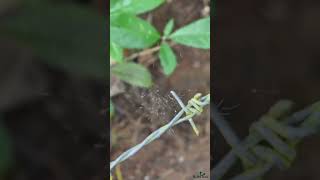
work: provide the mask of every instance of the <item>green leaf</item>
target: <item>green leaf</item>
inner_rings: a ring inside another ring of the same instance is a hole
[[[113,17],[111,21],[110,30],[111,41],[112,41],[120,46],[124,48],[146,48],[151,46],[155,44],[160,38],[160,36],[156,29],[150,24],[147,22],[133,15],[127,14],[120,14],[118,15]]]
[[[110,44],[110,58],[111,56],[110,60],[114,60],[114,61],[119,63],[123,62],[123,50],[120,46],[115,43],[111,41]]]
[[[110,0],[110,12],[115,9],[117,5],[119,2],[119,0]]]
[[[127,13],[138,14],[144,13],[152,10],[159,6],[166,1],[164,0],[111,0],[111,6],[110,13],[125,12]]]
[[[197,48],[209,49],[210,47],[210,17],[206,18],[204,18],[196,21],[186,26],[179,29],[172,34],[169,38],[170,38],[174,41],[181,44]]]
[[[74,73],[81,75],[104,79],[108,77],[106,69],[109,65],[105,62],[107,43],[105,22],[107,22],[106,18],[100,15],[91,9],[71,4],[56,3],[53,5],[45,1],[37,3],[32,3],[32,1],[26,1],[21,6],[14,14],[6,16],[1,19],[0,30],[0,36],[13,39],[17,41],[21,45],[31,49],[33,53],[50,66],[62,69],[67,72]]]
[[[170,35],[171,31],[172,32],[174,25],[174,21],[172,18],[166,25],[164,29],[164,35],[165,37],[169,35]]]
[[[117,64],[112,67],[111,69],[111,73],[118,77],[120,79],[135,86],[145,87],[148,88],[152,86],[152,80],[150,72],[143,66],[139,64],[133,63],[120,63],[122,64]]]
[[[176,57],[173,51],[170,46],[166,43],[163,43],[160,48],[159,54],[160,62],[164,72],[164,74],[169,75],[171,75],[174,71],[177,65]]]

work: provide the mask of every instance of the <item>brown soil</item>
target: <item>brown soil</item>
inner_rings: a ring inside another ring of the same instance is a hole
[[[112,136],[111,159],[115,159],[120,153],[142,141],[149,134],[169,121],[174,115],[176,111],[180,111],[178,104],[170,96],[170,90],[174,90],[186,103],[195,93],[199,92],[206,94],[210,92],[210,52],[178,45],[173,48],[177,55],[178,63],[179,64],[175,72],[167,79],[161,72],[158,60],[156,60],[154,65],[148,66],[153,74],[155,85],[151,90],[144,90],[128,87],[126,93],[116,96],[114,100],[118,110],[116,115],[111,124],[112,132]],[[148,145],[134,156],[121,164],[121,169],[124,179],[174,180],[193,179],[193,175],[197,174],[200,171],[205,172],[209,177],[210,161],[210,124],[208,106],[205,112],[199,117],[195,117],[195,122],[200,131],[200,136],[197,137],[188,123],[185,123],[175,126],[172,131],[165,134],[159,139]],[[204,7],[203,1],[183,0],[175,0],[162,6],[151,14],[152,23],[161,31],[169,19],[174,18],[175,22],[175,27],[178,28],[202,17],[201,11]]]

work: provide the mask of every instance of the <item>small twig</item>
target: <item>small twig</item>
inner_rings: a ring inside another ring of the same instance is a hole
[[[160,45],[158,46],[156,46],[152,48],[146,49],[140,52],[136,53],[133,54],[126,58],[126,61],[130,61],[135,59],[141,56],[144,56],[152,54],[160,50]],[[176,45],[176,43],[172,42],[170,42],[169,45],[170,46],[172,47]]]
[[[127,58],[125,59],[128,61],[134,60],[135,59],[141,56],[150,55],[148,54],[153,54],[153,53],[158,51],[160,50],[160,46],[158,46],[148,49],[146,49],[140,52],[136,53],[135,53],[131,55]]]
[[[167,178],[170,174],[174,173],[174,170],[172,169],[170,169],[168,170],[161,175],[159,179],[159,180],[163,180],[167,179]]]
[[[119,164],[116,168],[116,174],[117,180],[123,180],[123,178],[120,166]]]
[[[131,61],[139,57],[140,57],[152,54],[159,51],[161,46],[159,45],[157,46],[156,46],[152,48],[146,49],[142,51],[135,53],[131,54],[129,57],[125,58],[125,61]],[[156,59],[154,58],[152,59],[151,59],[149,63],[146,63],[146,66],[148,66],[153,63],[154,63]],[[110,67],[111,69],[114,65],[118,64],[114,61],[113,62],[110,58]],[[176,43],[172,42],[171,42],[167,44],[171,47],[172,47],[176,45]],[[163,39],[162,41],[164,41]]]

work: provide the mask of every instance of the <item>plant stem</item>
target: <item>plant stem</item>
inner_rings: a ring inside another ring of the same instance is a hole
[[[125,61],[130,61],[142,56],[144,56],[152,54],[158,51],[159,51],[161,46],[159,45],[157,46],[156,46],[152,48],[146,49],[144,50],[130,55],[129,57],[125,58]],[[176,45],[177,44],[173,42],[169,42],[171,43],[168,43],[170,47],[172,47]],[[112,62],[111,64],[110,62],[110,67],[114,66],[116,63],[117,62]]]
[[[131,55],[127,58],[125,59],[128,61],[133,60],[141,56],[144,56],[152,54],[158,51],[159,51],[161,46],[159,45],[157,46],[156,46],[152,48],[146,49],[140,52],[136,53],[135,53]],[[172,47],[177,44],[174,43],[172,42],[168,44],[170,45],[168,46]]]

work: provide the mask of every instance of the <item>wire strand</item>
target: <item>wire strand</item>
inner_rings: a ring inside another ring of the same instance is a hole
[[[244,180],[260,178],[274,166],[276,166],[281,169],[288,168],[294,159],[296,155],[295,147],[303,137],[314,134],[320,129],[320,102],[315,103],[308,107],[302,110],[297,112],[286,118],[280,118],[292,109],[292,101],[282,100],[272,106],[267,114],[263,116],[256,122],[251,125],[250,129],[250,133],[242,142],[238,143],[239,140],[227,123],[219,114],[216,110],[213,112],[215,124],[231,146],[232,150],[211,170],[212,173],[211,180],[220,180],[236,162],[237,160],[246,158],[245,153],[238,153],[244,151],[254,156],[258,161],[252,165],[244,164],[244,172],[241,174],[236,176],[231,180]],[[260,144],[258,144],[263,141],[268,144]]]
[[[181,100],[176,94],[173,90],[171,93],[180,105],[182,108],[170,122],[153,132],[148,136],[140,143],[124,152],[114,160],[115,161],[110,162],[110,174],[113,169],[113,168],[134,155],[144,147],[148,144],[157,139],[163,134],[171,128],[176,125],[185,121],[193,122],[192,119],[195,115],[199,115],[202,111],[201,112],[202,108],[210,103],[210,94],[209,94],[205,96],[201,97],[201,94],[197,94],[188,102],[187,106],[184,105]],[[185,112],[186,116],[182,117]]]

